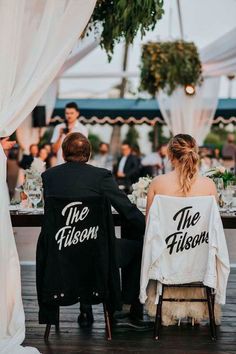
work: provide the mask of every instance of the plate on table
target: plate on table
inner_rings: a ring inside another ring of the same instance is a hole
[[[44,210],[43,208],[36,208],[38,209],[30,208],[19,208],[18,211],[20,215],[22,213],[27,214],[43,214]]]
[[[21,207],[20,204],[16,204],[14,205],[9,205],[9,211],[18,211],[20,208]]]
[[[222,208],[219,208],[220,213],[225,214],[229,214],[227,215],[234,214],[236,213],[236,207],[232,207],[230,208],[230,212],[228,213],[227,211],[228,209],[224,207],[220,207]]]

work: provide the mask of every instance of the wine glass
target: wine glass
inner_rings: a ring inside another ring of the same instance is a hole
[[[216,186],[218,197],[218,203],[220,207],[224,206],[221,204],[223,204],[222,197],[222,191],[224,188],[224,182],[222,178],[214,178],[214,181]]]
[[[222,197],[224,202],[226,206],[226,213],[230,213],[230,207],[232,203],[233,199],[233,196],[234,192],[232,188],[228,187],[227,187],[223,190],[222,191]]]
[[[27,197],[27,208],[31,207],[30,206],[29,201],[30,203],[29,192],[31,188],[32,190],[34,182],[33,179],[27,178],[24,183],[23,187],[23,191],[24,193]]]
[[[222,178],[214,178],[214,182],[215,182],[218,194],[219,195],[221,194],[223,189],[224,189],[224,183]]]
[[[37,186],[31,186],[28,191],[28,196],[33,206],[34,212],[37,212],[37,206],[39,202],[40,202],[42,197],[42,193],[41,189]]]

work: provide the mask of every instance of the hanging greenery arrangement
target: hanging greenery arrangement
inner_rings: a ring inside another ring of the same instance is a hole
[[[195,86],[201,83],[203,79],[202,76],[201,62],[199,56],[198,51],[194,43],[180,40],[172,42],[150,42],[144,45],[143,48],[141,61],[140,90],[149,92],[153,96],[161,89],[166,90],[169,95],[179,86],[185,86],[190,85]]]
[[[95,33],[101,33],[100,41],[101,45],[107,52],[109,61],[110,61],[113,53],[115,44],[120,42],[121,40],[125,40],[128,44],[132,43],[139,29],[143,37],[148,30],[153,30],[157,22],[161,18],[164,13],[163,4],[164,0],[98,0],[95,9],[88,25],[87,30],[95,31]]]

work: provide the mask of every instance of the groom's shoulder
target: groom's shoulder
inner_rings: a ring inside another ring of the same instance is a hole
[[[90,171],[90,173],[96,175],[94,176],[98,176],[102,178],[104,177],[104,178],[110,175],[112,175],[110,171],[104,168],[97,167],[89,164],[87,164],[87,167]]]
[[[110,171],[106,169],[93,166],[89,164],[84,164],[81,166],[82,165],[78,165],[78,169],[82,169],[89,174],[90,174],[95,177],[104,177],[110,176],[112,175]],[[42,176],[44,179],[48,177],[57,175],[62,173],[66,173],[66,171],[70,166],[65,163],[60,165],[52,167],[43,172]]]
[[[63,164],[61,165],[60,165],[48,168],[45,172],[42,173],[42,178],[46,178],[50,176],[51,175],[53,175],[59,173],[64,170],[64,168]]]

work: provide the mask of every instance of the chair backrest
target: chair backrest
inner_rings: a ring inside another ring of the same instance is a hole
[[[174,283],[178,284],[183,282],[202,281],[202,277],[208,264],[209,250],[209,239],[211,236],[211,222],[214,213],[219,213],[217,208],[214,196],[190,197],[173,197],[157,195],[154,199],[150,209],[146,232],[146,236],[150,241],[153,237],[152,263],[158,262],[157,269],[159,266],[159,275],[163,283]]]
[[[44,279],[38,280],[40,296],[45,302],[49,302],[54,297],[58,295],[63,294],[63,298],[60,298],[60,305],[67,305],[77,302],[78,300],[87,303],[98,303],[107,299],[111,292],[111,277],[116,281],[119,276],[116,263],[114,245],[115,241],[114,226],[112,222],[111,207],[107,199],[103,197],[99,196],[97,197],[79,198],[62,198],[50,197],[45,199],[45,211],[44,222],[40,236],[37,249],[37,265],[40,276]]]

